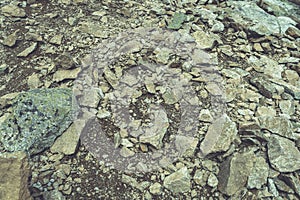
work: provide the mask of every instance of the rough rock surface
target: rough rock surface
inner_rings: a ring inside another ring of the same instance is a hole
[[[268,156],[270,160],[271,166],[280,172],[292,172],[300,169],[300,152],[299,150],[292,141],[286,138],[275,135],[272,135],[268,143]]]
[[[176,193],[186,192],[190,190],[190,175],[188,169],[185,167],[184,167],[166,177],[164,180],[163,185],[170,190]]]
[[[12,113],[0,127],[1,136],[0,140],[5,150],[10,152],[19,151],[27,151],[32,154],[38,153],[51,146],[56,138],[64,132],[72,122],[72,99],[71,90],[67,89],[35,89],[18,95],[14,101],[12,107]]]
[[[0,154],[0,199],[19,200],[32,200],[29,190],[28,186],[28,177],[31,175],[30,170],[28,163],[28,158],[24,152],[16,152],[12,153],[8,153]]]

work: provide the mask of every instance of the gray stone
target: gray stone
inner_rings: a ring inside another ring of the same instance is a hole
[[[13,33],[9,35],[5,38],[4,39],[2,43],[4,45],[9,46],[7,47],[12,47],[16,44],[17,38],[17,36],[18,30]]]
[[[97,108],[98,105],[100,100],[105,96],[100,88],[89,88],[91,89],[87,89],[82,92],[81,96],[78,101],[79,101],[79,105],[81,106],[93,108]]]
[[[3,145],[6,151],[14,152],[15,151],[27,151],[32,154],[38,153],[51,146],[56,138],[60,135],[68,128],[72,121],[72,91],[68,89],[53,88],[55,89],[35,89],[24,93],[20,93],[14,101],[12,107],[12,113],[8,119],[4,122],[0,128],[0,141]]]
[[[56,190],[47,191],[43,192],[43,198],[47,200],[65,200],[66,198],[61,192],[55,189]]]
[[[273,180],[274,179],[268,178],[268,187],[269,191],[274,197],[278,197],[279,195],[279,193]]]
[[[255,114],[256,117],[260,117],[264,116],[269,117],[275,117],[276,115],[276,110],[274,108],[265,106],[259,106],[257,109],[256,113]]]
[[[254,189],[254,188],[258,189],[262,189],[263,185],[265,185],[267,182],[269,167],[266,161],[263,157],[255,157],[254,164],[253,168],[252,169],[248,178],[247,187],[250,189]]]
[[[190,179],[190,175],[188,170],[187,167],[184,167],[179,170],[173,173],[165,178],[163,183],[164,187],[175,193],[181,193],[189,191],[191,186]]]
[[[219,182],[218,189],[225,194],[232,196],[245,186],[247,182],[247,179],[253,167],[254,153],[249,151],[250,152],[242,153],[236,153],[232,156],[227,158],[222,164],[221,162],[220,171],[218,175]]]
[[[282,174],[282,179],[293,189],[296,194],[300,195],[300,182],[299,175],[296,174],[292,175],[294,174]]]
[[[198,139],[193,137],[183,136],[178,135],[176,136],[175,137],[175,145],[177,150],[180,154],[180,155],[184,156],[191,157],[194,155],[195,150],[197,147],[198,143]]]
[[[149,190],[151,194],[157,195],[161,194],[162,190],[161,192],[162,188],[162,185],[159,183],[157,182],[155,183],[149,187]]]
[[[28,179],[30,175],[30,169],[28,163],[28,158],[24,152],[15,152],[13,153],[8,153],[0,154],[0,199],[7,200],[31,200],[33,199],[30,195],[28,188]]]
[[[180,12],[176,12],[173,17],[170,23],[169,23],[167,28],[175,30],[177,30],[181,28],[183,23],[186,21],[186,16],[185,14]]]
[[[297,147],[295,147],[295,143],[288,139],[275,135],[271,135],[267,145],[268,147],[268,156],[272,167],[280,172],[292,172],[300,169],[300,153]]]
[[[293,115],[295,113],[295,109],[294,102],[290,100],[283,100],[279,102],[279,106],[282,113],[288,116]]]
[[[199,170],[198,168],[195,173],[193,179],[195,183],[203,187],[206,185],[208,178],[210,173],[208,171],[204,170]]]
[[[78,29],[83,32],[94,35],[96,37],[102,38],[106,38],[108,37],[108,33],[104,31],[102,26],[98,23],[88,21],[86,22],[80,22]]]
[[[293,131],[293,126],[289,119],[283,116],[279,117],[265,116],[258,118],[260,126],[262,129],[266,129],[272,132],[291,139],[298,139],[299,137]]]
[[[210,173],[209,177],[208,175],[207,184],[211,187],[216,187],[218,184],[218,179],[214,173]]]
[[[81,70],[80,68],[74,68],[76,69],[68,70],[59,70],[55,72],[53,76],[53,80],[56,82],[61,82],[59,81],[67,80],[76,79],[78,75]]]
[[[85,121],[83,120],[77,120],[73,122],[73,123],[61,136],[56,139],[54,143],[51,147],[50,149],[52,153],[62,153],[66,155],[70,155],[74,154],[77,148],[81,132],[83,129],[85,125]]]
[[[238,24],[259,35],[282,34],[289,28],[297,23],[291,19],[287,17],[277,17],[266,12],[261,8],[254,2],[236,1],[232,1],[228,4],[234,6],[234,9],[230,9],[227,11],[233,21]],[[254,22],[249,24],[249,21]]]
[[[169,126],[169,121],[166,112],[155,107],[156,106],[151,106],[149,111],[151,111],[148,113],[152,113],[151,117],[152,117],[154,121],[152,125],[150,125],[143,127],[142,135],[139,138],[140,142],[150,144],[154,146],[155,148],[159,149],[161,148],[163,144],[162,143],[163,138],[166,133]]]
[[[201,153],[202,151],[203,156],[205,156],[211,153],[226,151],[228,150],[231,144],[237,136],[237,128],[235,123],[231,121],[231,120],[225,113],[223,116],[214,121],[212,125],[210,125],[204,139],[201,144],[200,147]]]
[[[282,80],[280,80],[270,79],[270,81],[274,83],[283,87],[284,87],[285,92],[292,95],[296,100],[300,100],[300,88],[298,88],[298,87],[286,82]]]
[[[37,45],[37,43],[33,43],[33,44],[29,46],[29,47],[25,49],[16,56],[20,57],[26,57],[36,49]]]
[[[278,94],[276,89],[276,85],[267,80],[266,77],[257,76],[250,79],[250,83],[256,87],[262,95],[268,98],[272,98],[274,94],[275,95]]]
[[[214,46],[217,42],[216,37],[217,37],[216,35],[211,33],[212,34],[209,34],[205,32],[202,30],[199,30],[195,31],[192,35],[195,39],[197,43],[201,49],[210,49],[214,47]]]
[[[26,13],[24,9],[12,4],[7,4],[9,5],[6,5],[1,8],[1,13],[2,11],[3,15],[7,16],[16,17],[25,17],[26,15]]]

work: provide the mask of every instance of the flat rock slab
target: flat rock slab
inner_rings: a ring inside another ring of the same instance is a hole
[[[12,103],[12,112],[8,118],[0,125],[0,147],[5,148],[3,149],[10,152],[19,151],[27,151],[31,154],[36,154],[51,146],[56,138],[63,133],[63,131],[67,129],[73,120],[72,103],[72,92],[70,89],[55,88],[51,89],[37,89],[22,93],[20,93]]]
[[[209,127],[205,137],[201,144],[200,149],[203,155],[204,156],[205,156],[211,153],[226,151],[228,150],[231,144],[236,138],[237,132],[237,128],[235,123],[231,121],[231,120],[227,115],[223,115],[223,116],[213,122],[213,124]]]
[[[293,172],[300,169],[300,152],[293,141],[290,140],[276,135],[272,135],[269,140],[267,147],[268,147],[268,156],[272,167],[280,172]]]
[[[249,176],[254,164],[254,160],[255,158],[254,153],[249,151],[250,152],[242,153],[237,153],[230,157],[222,163],[220,167],[220,171],[218,175],[219,184],[218,187],[221,192],[230,196],[236,193],[237,192],[246,185],[248,177]]]
[[[32,200],[30,193],[28,189],[28,177],[30,176],[30,172],[27,160],[28,158],[24,152],[17,152],[13,153],[8,153],[0,154],[0,199],[5,200]]]
[[[187,167],[184,167],[179,170],[173,173],[165,178],[163,183],[164,187],[165,187],[175,193],[179,193],[186,192],[190,190],[191,183],[190,182],[190,175],[188,170]]]

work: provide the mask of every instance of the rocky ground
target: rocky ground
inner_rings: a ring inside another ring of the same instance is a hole
[[[13,1],[1,0],[0,5],[0,152],[0,199],[34,199],[38,200],[81,199],[300,199],[300,194],[300,49],[300,2],[279,0],[245,1],[168,0],[152,1],[42,0]]]

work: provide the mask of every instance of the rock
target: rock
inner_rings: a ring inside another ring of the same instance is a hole
[[[201,153],[202,151],[203,156],[205,156],[211,153],[226,151],[228,150],[232,142],[236,139],[237,135],[237,128],[235,123],[231,121],[229,117],[225,114],[223,116],[214,121],[212,125],[210,125],[204,139],[201,144],[200,147]]]
[[[299,137],[293,131],[293,126],[289,119],[283,116],[281,117],[264,116],[258,118],[260,126],[262,129],[266,129],[272,132],[288,138],[293,139],[298,139]]]
[[[215,20],[213,25],[211,29],[212,32],[216,33],[223,32],[225,27],[224,28],[224,24],[222,22]]]
[[[83,32],[94,35],[96,37],[102,38],[106,38],[108,37],[108,33],[104,31],[102,26],[98,23],[92,22],[86,21],[88,22],[83,22],[79,23],[79,27],[78,29]]]
[[[290,116],[294,114],[295,113],[295,109],[294,102],[290,100],[283,100],[279,102],[279,105],[281,112],[287,116]]]
[[[300,153],[297,147],[295,147],[295,143],[288,139],[275,135],[271,135],[267,145],[268,149],[268,156],[272,167],[280,172],[292,172],[300,169]]]
[[[290,94],[295,98],[293,99],[300,100],[300,88],[298,88],[298,87],[285,82],[286,81],[280,80],[270,79],[270,81],[274,83],[283,87],[286,93]]]
[[[274,179],[268,178],[268,188],[269,192],[273,195],[271,196],[278,197],[279,195],[279,193],[273,180]]]
[[[20,57],[26,57],[36,49],[37,45],[37,43],[33,43],[33,44],[21,52],[16,56]]]
[[[104,95],[101,89],[99,88],[90,88],[85,90],[80,94],[79,94],[80,96],[78,100],[79,105],[85,107],[97,108],[98,105],[100,101],[104,96]]]
[[[57,45],[60,45],[62,43],[63,35],[57,34],[59,35],[56,35],[50,39],[49,43]]]
[[[264,116],[269,117],[275,117],[276,115],[276,110],[274,108],[265,106],[259,106],[257,109],[256,113],[255,114],[256,117],[260,117]]]
[[[200,169],[196,170],[195,174],[193,178],[194,182],[199,185],[203,187],[206,185],[209,175],[210,175],[208,171],[204,170],[198,170]]]
[[[78,75],[81,70],[80,68],[74,68],[76,69],[68,70],[59,70],[54,73],[53,78],[54,81],[57,82],[64,81],[62,80],[76,79]]]
[[[14,99],[12,107],[12,113],[8,119],[4,122],[0,128],[0,141],[3,145],[6,151],[14,152],[15,151],[27,151],[31,154],[36,154],[51,146],[56,138],[60,135],[68,128],[72,121],[72,117],[73,113],[72,108],[72,91],[68,89],[52,88],[54,89],[36,89],[21,93]]]
[[[153,124],[151,125],[145,126],[143,131],[142,132],[143,134],[139,137],[139,141],[143,143],[151,144],[152,145],[156,148],[159,149],[162,147],[163,143],[162,144],[163,137],[164,137],[169,126],[169,121],[166,112],[165,112],[162,110],[153,106],[148,110],[150,111],[153,122]]]
[[[271,98],[274,97],[272,96],[277,94],[276,85],[273,83],[272,83],[265,78],[260,76],[258,76],[250,79],[250,83],[256,87],[262,95],[268,98]]]
[[[199,116],[199,120],[205,122],[212,122],[213,120],[213,118],[211,114],[210,110],[206,109],[202,109],[200,112]]]
[[[269,172],[269,166],[264,158],[259,156],[260,157],[255,157],[254,164],[253,168],[252,169],[248,178],[247,187],[250,189],[254,189],[254,188],[258,189],[262,189],[263,185],[267,184],[267,180]]]
[[[300,195],[300,182],[299,175],[295,174],[294,175],[290,174],[282,174],[281,177],[294,191],[296,194]]]
[[[16,17],[25,17],[26,15],[26,13],[24,9],[12,4],[7,4],[9,5],[6,5],[1,8],[1,13],[2,11],[3,15],[7,16]]]
[[[55,189],[56,190],[47,191],[43,192],[43,198],[49,200],[64,200],[66,199],[61,192]]]
[[[150,193],[154,195],[158,195],[161,194],[162,190],[161,192],[162,188],[161,184],[156,182],[157,183],[155,183],[149,187],[149,189]]]
[[[32,75],[28,77],[27,84],[28,85],[30,89],[35,89],[41,86],[42,84],[42,83],[39,78],[39,75],[36,73],[32,74]]]
[[[228,9],[227,11],[230,17],[236,24],[246,28],[249,31],[259,35],[263,35],[282,34],[290,27],[297,24],[296,22],[291,19],[287,17],[276,17],[266,12],[261,8],[254,2],[232,1],[228,4],[234,7],[234,9]],[[249,21],[254,22],[249,24]]]
[[[215,187],[218,185],[218,179],[214,173],[210,173],[209,177],[208,175],[207,183],[209,186],[214,188]]]
[[[15,99],[19,94],[19,92],[15,92],[13,93],[9,93],[0,97],[0,108],[7,107],[5,106],[10,106],[12,103],[13,99]]]
[[[190,175],[188,170],[187,167],[184,167],[179,170],[171,174],[165,178],[163,183],[164,187],[175,193],[181,193],[186,192],[190,190],[191,183],[190,182]]]
[[[168,25],[167,28],[171,29],[176,30],[180,29],[182,25],[186,20],[186,16],[185,14],[180,12],[176,12],[173,16],[172,20],[171,21]]]
[[[31,200],[33,199],[30,194],[28,187],[28,180],[30,176],[30,169],[28,163],[28,158],[24,152],[16,152],[14,153],[8,153],[0,154],[0,199],[7,200]]]
[[[13,33],[9,35],[5,38],[4,39],[2,43],[4,45],[9,46],[7,47],[12,47],[16,44],[17,38],[17,36],[18,30]]]
[[[175,138],[175,146],[177,151],[181,156],[192,157],[194,154],[195,150],[197,147],[198,143],[198,139],[196,138],[184,136],[176,135]]]
[[[66,155],[70,155],[74,154],[77,148],[81,132],[83,129],[85,125],[85,121],[83,120],[77,120],[73,122],[73,123],[61,136],[56,139],[54,143],[51,147],[50,149],[52,153],[62,153]]]
[[[216,36],[215,34],[209,34],[205,32],[202,30],[199,30],[195,31],[192,35],[195,39],[197,43],[201,49],[212,49],[215,45],[217,43]]]
[[[285,33],[295,38],[299,38],[300,36],[300,30],[295,27],[291,26],[293,27],[289,27],[286,31]]]
[[[249,151],[250,152],[242,153],[236,153],[232,156],[228,157],[222,164],[221,162],[220,170],[218,176],[219,183],[218,188],[220,191],[227,195],[231,196],[236,193],[246,185],[247,181],[249,175],[252,170],[253,166],[254,155],[253,152]]]

